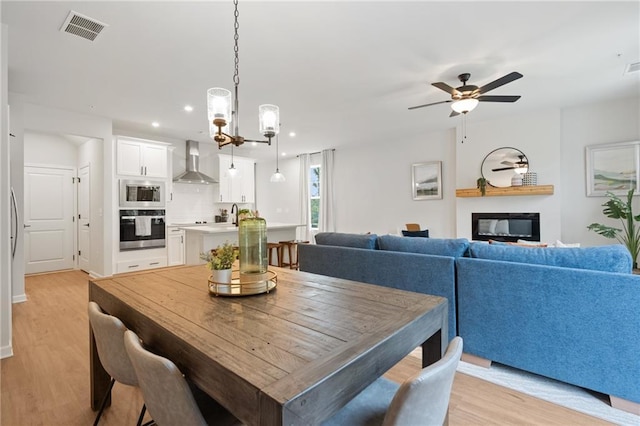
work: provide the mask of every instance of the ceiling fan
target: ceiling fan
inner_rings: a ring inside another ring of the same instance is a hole
[[[456,116],[461,113],[465,114],[475,108],[479,102],[515,102],[522,96],[498,95],[484,95],[489,91],[523,77],[523,75],[517,72],[512,72],[500,78],[481,87],[466,84],[470,77],[470,73],[459,74],[458,79],[462,82],[461,86],[454,88],[443,82],[432,83],[432,85],[450,94],[452,99],[443,101],[410,107],[407,109],[411,110],[444,103],[452,103],[452,110],[450,117]]]
[[[528,162],[525,156],[523,155],[518,155],[518,160],[514,162],[505,160],[500,163],[501,164],[507,165],[510,167],[496,168],[492,169],[493,172],[508,170],[517,169],[522,169],[527,167],[528,166]]]

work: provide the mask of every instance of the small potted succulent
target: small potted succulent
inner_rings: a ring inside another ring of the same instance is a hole
[[[223,245],[219,245],[216,249],[206,253],[201,253],[200,257],[207,262],[207,265],[212,272],[211,280],[218,283],[231,283],[231,279],[232,267],[234,262],[238,256],[238,251],[232,244],[227,241]]]

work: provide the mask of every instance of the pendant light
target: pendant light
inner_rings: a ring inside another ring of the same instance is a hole
[[[235,167],[233,157],[233,150],[234,146],[232,144],[231,149],[231,162],[230,166],[228,170],[228,175],[229,173],[230,178],[234,178],[237,175],[238,169]]]
[[[207,91],[207,101],[210,136],[218,143],[219,148],[229,144],[239,146],[245,142],[254,142],[271,144],[271,139],[278,134],[279,114],[279,109],[276,105],[266,104],[259,106],[259,131],[268,140],[249,140],[239,135],[239,99],[238,95],[239,79],[238,15],[238,0],[234,0],[234,41],[235,69],[233,78],[234,84],[234,100],[229,90],[217,87],[211,88]],[[233,120],[233,136],[227,132]]]
[[[279,136],[276,136],[276,169],[275,173],[271,176],[270,181],[276,183],[285,182],[286,180],[284,176],[279,170]]]

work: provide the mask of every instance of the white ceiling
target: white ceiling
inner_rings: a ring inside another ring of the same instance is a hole
[[[429,84],[440,80],[458,87],[457,74],[471,72],[470,83],[480,86],[515,70],[525,77],[490,92],[495,95],[523,95],[515,104],[481,103],[467,118],[480,121],[546,108],[558,108],[640,94],[640,72],[623,76],[626,65],[640,61],[640,1],[503,2],[364,1],[239,1],[240,84],[240,133],[247,138],[258,139],[257,105],[270,102],[279,105],[282,125],[280,149],[291,155],[350,144],[415,141],[430,131],[454,128],[461,118],[449,118],[450,103],[409,111],[406,107],[449,99],[447,94]],[[233,89],[233,6],[231,1],[167,2],[163,1],[109,2],[2,1],[2,19],[9,27],[9,91],[22,94],[28,102],[113,118],[115,128],[164,137],[209,142],[206,108],[206,89],[217,86]],[[94,42],[58,31],[71,9],[109,25]],[[273,159],[273,149],[244,145],[235,154]],[[182,111],[185,103],[194,106],[192,114]],[[159,121],[160,128],[151,128],[150,122]],[[298,134],[290,139],[290,130]]]

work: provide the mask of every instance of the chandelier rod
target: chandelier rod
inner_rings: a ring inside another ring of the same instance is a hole
[[[238,4],[238,0],[234,0],[234,44],[235,66],[234,75],[233,79],[235,88],[234,110],[235,116],[234,132],[234,136],[239,136],[239,104],[238,87],[240,82],[239,75],[239,43],[238,45],[239,36],[238,32],[239,26],[238,18],[239,18]]]

